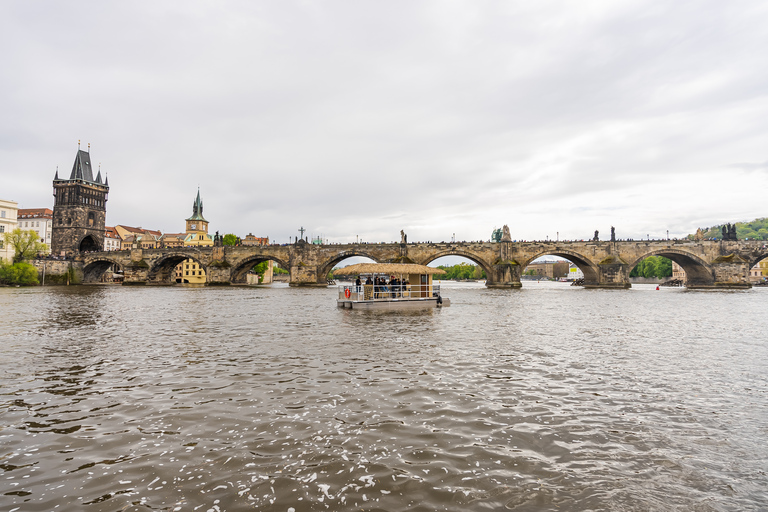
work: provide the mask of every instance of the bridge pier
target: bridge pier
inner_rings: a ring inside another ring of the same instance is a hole
[[[598,266],[597,281],[585,282],[584,288],[591,289],[628,289],[632,287],[629,281],[629,275],[631,268],[618,257],[612,257],[600,262]]]
[[[521,288],[522,284],[520,278],[521,270],[520,265],[515,262],[507,262],[493,265],[491,272],[487,272],[486,287],[491,288]]]
[[[749,289],[753,286],[749,280],[749,274],[750,266],[747,261],[735,254],[727,256],[721,256],[715,259],[712,265],[714,277],[713,282],[698,282],[689,280],[686,284],[687,289]]]
[[[126,263],[123,266],[124,274],[123,285],[146,285],[149,279],[149,273],[150,267],[143,257],[143,249],[132,249],[129,253]]]
[[[328,287],[327,277],[318,275],[318,267],[307,265],[300,261],[298,264],[291,264],[289,270],[289,286],[318,287]]]

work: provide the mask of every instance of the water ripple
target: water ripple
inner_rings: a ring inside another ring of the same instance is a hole
[[[759,510],[768,507],[767,451],[768,353],[764,339],[767,290],[731,294],[697,293],[640,286],[625,292],[595,291],[544,283],[518,291],[488,290],[475,285],[448,285],[452,308],[403,314],[357,312],[335,309],[332,290],[298,290],[281,287],[252,289],[69,287],[26,290],[0,289],[4,317],[0,331],[0,469],[2,510],[236,510],[574,510]],[[34,306],[45,313],[22,324],[8,321]]]

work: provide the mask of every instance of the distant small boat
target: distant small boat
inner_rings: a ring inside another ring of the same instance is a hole
[[[340,285],[337,306],[341,308],[358,309],[413,309],[445,307],[450,305],[450,299],[441,296],[440,284],[433,284],[432,275],[446,273],[441,269],[415,264],[393,264],[361,263],[334,271],[334,275],[359,276],[360,284]]]

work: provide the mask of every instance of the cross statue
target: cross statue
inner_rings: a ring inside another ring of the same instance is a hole
[[[303,239],[305,230],[302,225],[302,227],[299,230],[301,234],[301,239]]]

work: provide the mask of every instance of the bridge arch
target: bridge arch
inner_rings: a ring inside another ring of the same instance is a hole
[[[715,273],[711,266],[706,262],[697,256],[688,252],[682,250],[670,248],[664,248],[655,250],[642,255],[629,263],[627,267],[627,279],[629,273],[638,263],[647,258],[653,256],[661,256],[669,259],[681,266],[686,273],[686,285],[712,285],[715,280]]]
[[[750,269],[757,265],[758,263],[764,259],[768,258],[768,251],[767,251],[760,253],[759,251],[756,256],[752,255],[749,262],[749,267]]]
[[[194,260],[204,272],[207,277],[208,271],[208,267],[193,253],[177,253],[173,253],[165,254],[161,257],[153,262],[147,274],[148,281],[159,283],[175,283],[174,270],[177,265],[188,259]]]
[[[354,250],[347,250],[334,255],[331,259],[325,261],[325,262],[318,266],[318,282],[322,281],[324,284],[327,275],[338,263],[346,259],[354,257],[363,257],[368,258],[378,263],[380,262],[379,258],[366,251]]]
[[[547,250],[539,252],[531,257],[526,262],[521,262],[520,271],[522,273],[526,267],[539,258],[545,256],[557,256],[568,260],[573,263],[581,270],[584,275],[584,279],[585,283],[595,283],[599,282],[599,267],[588,258],[574,251],[553,248],[551,251]]]
[[[282,268],[286,269],[290,268],[287,261],[275,256],[262,254],[249,256],[233,264],[230,276],[231,284],[245,284],[247,281],[247,274],[254,266],[265,261],[273,261],[279,264]]]
[[[492,264],[491,264],[478,255],[468,251],[453,249],[446,249],[431,255],[421,262],[422,265],[426,265],[440,258],[447,256],[457,256],[465,258],[479,265],[485,272],[489,279],[493,274]]]
[[[101,279],[105,272],[111,267],[122,270],[122,264],[115,258],[108,257],[105,255],[101,255],[85,259],[83,269],[83,283],[96,283],[101,282]]]
[[[83,236],[78,243],[78,251],[82,253],[94,252],[98,252],[103,250],[103,249],[96,239],[92,235],[88,234]]]

